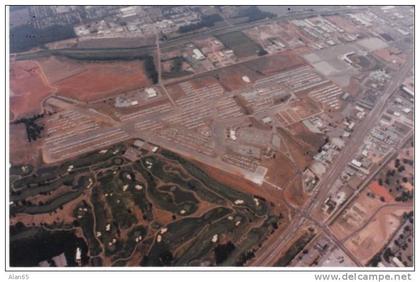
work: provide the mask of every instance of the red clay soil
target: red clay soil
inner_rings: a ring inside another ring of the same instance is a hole
[[[389,48],[385,48],[381,49],[378,49],[373,52],[374,56],[379,58],[380,59],[392,64],[393,69],[398,69],[401,65],[405,63],[406,59],[406,55],[402,54],[399,54],[402,52],[397,49]]]
[[[217,74],[219,81],[222,85],[227,91],[231,91],[247,87],[256,80],[263,77],[252,70],[248,68],[244,65],[237,65],[230,67],[221,69]],[[250,83],[245,82],[241,77],[246,76],[250,79]]]
[[[286,187],[296,174],[297,172],[292,163],[284,154],[280,153],[276,153],[275,158],[273,159],[263,161],[262,165],[268,168],[268,171],[266,175],[266,180],[284,189]]]
[[[193,88],[193,89],[197,89],[205,87],[211,85],[209,84],[214,84],[218,83],[216,79],[214,77],[210,76],[203,76],[205,77],[200,77],[195,79],[189,80]]]
[[[370,190],[375,194],[380,197],[383,197],[385,202],[394,202],[394,198],[393,197],[389,192],[386,187],[383,186],[378,183],[378,181],[373,181],[369,186]]]
[[[30,164],[35,166],[42,162],[40,154],[40,149],[41,145],[39,141],[34,142],[30,143],[27,141],[26,130],[23,124],[10,125],[9,145],[10,162],[15,165],[22,164]]]
[[[301,175],[297,175],[293,181],[288,185],[284,191],[284,196],[286,201],[296,207],[302,206],[305,202],[306,196],[303,190],[302,184],[302,180],[300,176]]]
[[[113,94],[124,92],[138,88],[145,87],[151,84],[150,80],[147,77],[143,67],[143,63],[139,61],[134,61],[130,62],[126,62],[87,63],[85,66],[86,70],[75,75],[62,80],[56,84],[59,94],[84,101],[91,101],[104,98]]]
[[[41,69],[35,61],[10,61],[10,88],[11,92],[10,99],[11,120],[20,118],[28,115],[32,115],[41,112],[41,103],[44,98],[51,94],[53,90],[48,84]]]
[[[273,56],[265,56],[258,60],[254,60],[245,64],[247,66],[252,69],[256,71],[261,72],[265,75],[269,75],[288,70],[305,64],[305,61],[303,59],[292,52],[286,51]]]
[[[312,160],[312,156],[316,153],[315,147],[307,143],[299,137],[294,136],[284,129],[280,129],[281,136],[284,143],[286,147],[287,151],[291,155],[292,159],[299,168],[299,169],[303,171],[310,164]]]
[[[310,150],[312,153],[316,153],[320,147],[324,144],[325,140],[325,136],[322,134],[314,133],[310,131],[306,128],[302,122],[298,122],[288,128],[293,134],[295,138],[302,141],[306,144],[310,146]]]
[[[41,58],[37,60],[50,84],[58,83],[60,81],[69,77],[77,74],[85,70],[85,64],[77,61],[53,56],[49,56],[51,57]]]

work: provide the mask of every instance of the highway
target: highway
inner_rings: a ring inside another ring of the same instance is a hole
[[[161,56],[161,52],[159,36],[157,30],[156,33],[156,59],[157,63],[158,79],[158,84],[163,90],[163,91],[168,98],[170,102],[173,106],[176,106],[176,102],[174,100],[170,95],[167,90],[162,80],[162,75]]]
[[[271,266],[275,264],[279,256],[298,230],[303,225],[305,218],[309,218],[314,208],[319,208],[328,194],[331,186],[340,175],[344,169],[358,151],[365,138],[379,119],[386,105],[387,100],[398,88],[412,69],[413,65],[413,54],[411,53],[406,63],[396,75],[392,79],[370,113],[355,127],[354,131],[346,145],[339,155],[334,160],[329,169],[316,186],[312,195],[301,209],[303,212],[299,214],[291,221],[287,230],[274,239],[274,243],[269,240],[265,242],[270,243],[270,247],[265,248],[263,253],[257,253],[255,259],[249,263],[253,266]],[[314,219],[318,221],[323,219]]]

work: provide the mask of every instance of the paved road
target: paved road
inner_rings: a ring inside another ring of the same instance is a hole
[[[158,75],[158,84],[162,89],[165,94],[168,98],[170,102],[173,106],[176,106],[176,102],[174,100],[170,95],[167,90],[162,80],[162,75],[161,56],[161,50],[160,45],[158,31],[156,34],[156,56]]]
[[[339,178],[341,173],[354,156],[358,151],[364,139],[368,134],[371,129],[379,119],[386,105],[387,100],[402,83],[412,69],[413,63],[413,55],[410,55],[406,63],[388,85],[383,94],[378,100],[375,106],[362,122],[356,126],[352,135],[344,148],[331,165],[330,168],[317,185],[313,193],[307,203],[302,207],[303,215],[298,215],[294,218],[285,232],[276,238],[274,242],[270,242],[271,248],[265,248],[265,252],[261,253],[257,253],[256,258],[250,264],[254,266],[271,266],[275,264],[281,251],[287,246],[288,242],[295,234],[303,224],[305,217],[310,217],[314,208],[319,207],[323,202],[335,180]]]

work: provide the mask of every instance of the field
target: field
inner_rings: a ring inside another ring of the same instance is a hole
[[[41,112],[41,104],[42,100],[53,92],[53,88],[49,86],[41,67],[34,61],[10,61],[10,90],[11,88],[10,102],[11,120],[34,114]]]
[[[222,177],[227,185],[213,178],[215,171],[202,170],[199,166],[171,152],[163,150],[154,154],[141,150],[139,160],[133,162],[123,157],[129,143],[111,146],[104,152],[94,152],[57,165],[26,170],[19,165],[11,167],[11,205],[10,210],[13,233],[12,238],[12,260],[18,265],[36,265],[40,262],[37,256],[22,262],[20,245],[37,247],[41,242],[37,241],[37,237],[53,238],[60,230],[66,230],[69,236],[75,236],[86,249],[83,253],[82,265],[101,266],[133,266],[242,265],[268,236],[276,229],[286,224],[281,206],[275,205],[265,198],[268,194],[261,193],[252,185],[236,178]],[[55,247],[46,251],[52,256],[58,255],[69,242],[63,242],[63,248]],[[69,262],[74,262],[74,255],[66,253]],[[233,188],[243,184],[243,189]]]
[[[72,76],[80,73],[86,70],[86,67],[82,64],[72,60],[67,59],[54,56],[43,58],[38,59],[38,62],[42,69],[49,83],[50,84],[54,84],[62,80]]]
[[[295,101],[289,103],[289,107],[279,110],[276,116],[281,125],[285,127],[294,125],[312,116],[318,115],[321,111],[314,101],[310,99],[301,99],[303,100]]]
[[[11,113],[11,120],[42,112],[41,106],[43,99],[54,93],[87,102],[105,98],[111,95],[131,90],[148,86],[152,84],[145,71],[144,64],[142,60],[124,61],[117,61],[93,62],[72,60],[56,56],[39,58],[38,61],[11,61],[10,79],[11,95],[10,99]]]
[[[144,71],[143,61],[131,61],[129,62],[103,62],[81,63],[84,69],[82,72],[67,77],[54,84],[60,94],[61,95],[85,101],[90,101],[105,98],[110,95],[148,86],[151,84]]]
[[[368,263],[372,258],[376,254],[382,249],[384,242],[389,241],[394,233],[399,227],[401,224],[401,219],[404,212],[408,212],[413,208],[409,206],[405,207],[401,206],[402,207],[385,207],[371,220],[369,224],[351,237],[345,242],[345,246],[364,264]]]
[[[312,133],[307,130],[300,124],[299,128],[295,128],[296,133],[285,129],[278,129],[281,134],[285,152],[289,155],[295,166],[301,171],[308,167],[312,160],[312,156],[313,156],[317,153],[319,148],[323,143],[323,138],[321,135]]]
[[[270,75],[291,69],[304,65],[305,63],[303,59],[294,53],[289,51],[284,51],[286,52],[279,53],[275,55],[269,56],[265,56],[256,60],[251,61],[253,62],[246,62],[245,65],[249,68],[253,70],[258,73],[262,73],[264,75]]]
[[[10,127],[10,136],[9,134],[10,150],[9,154],[10,158],[10,161],[13,165],[18,164],[23,164],[27,163],[33,165],[37,164],[41,162],[40,151],[41,145],[40,140],[32,143],[28,143],[27,138],[26,130],[24,124],[11,124]]]
[[[238,65],[221,69],[217,74],[217,77],[219,81],[226,90],[227,91],[231,91],[241,89],[247,87],[258,79],[263,77],[243,64]],[[243,80],[244,75],[251,81],[247,82]]]
[[[232,49],[237,57],[240,58],[248,57],[252,56],[256,56],[262,49],[260,45],[253,41],[243,33],[239,31],[231,32],[224,34],[216,36],[223,44],[227,48]]]
[[[357,198],[342,214],[331,226],[330,228],[334,233],[339,240],[343,240],[350,236],[354,233],[360,228],[368,221],[370,216],[374,214],[377,210],[381,208],[384,204],[378,197],[372,196],[373,192],[366,188],[366,191],[360,194]]]
[[[369,187],[364,190],[330,227],[330,229],[335,235],[345,246],[354,255],[364,264],[368,263],[382,248],[384,243],[390,239],[401,224],[403,214],[412,210],[412,203],[400,203],[393,201],[392,196],[377,183],[373,182]]]
[[[278,186],[283,188],[287,186],[294,177],[296,175],[297,171],[291,160],[283,153],[277,153],[273,159],[265,160],[262,163],[262,165],[269,168],[267,173],[265,179]]]

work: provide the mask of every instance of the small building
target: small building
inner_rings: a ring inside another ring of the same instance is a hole
[[[152,98],[157,96],[157,93],[155,89],[153,88],[146,88],[145,91],[147,95],[148,98]]]
[[[195,48],[194,50],[193,48],[193,53],[192,57],[197,60],[203,60],[205,57],[201,52],[199,49]]]
[[[263,123],[266,124],[271,124],[272,122],[272,118],[268,116],[266,118],[265,116],[262,120]]]
[[[356,160],[357,159],[354,159],[351,161],[352,165],[353,165],[360,168],[362,165],[362,163],[361,162]]]

